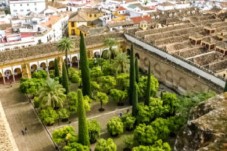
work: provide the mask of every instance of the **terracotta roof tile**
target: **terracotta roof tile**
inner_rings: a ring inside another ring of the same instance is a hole
[[[127,9],[125,8],[121,6],[117,8],[117,11],[122,11]]]
[[[41,25],[51,28],[53,24],[54,25],[60,18],[59,16],[50,16],[48,21],[41,24]]]
[[[143,21],[151,22],[151,17],[147,15],[146,16],[132,17],[131,19],[135,24],[139,24],[142,20]]]

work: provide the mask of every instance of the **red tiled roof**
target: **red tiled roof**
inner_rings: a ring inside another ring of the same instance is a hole
[[[21,38],[31,37],[34,36],[34,33],[28,33],[30,32],[26,33],[22,33],[20,34],[21,36]]]
[[[143,21],[151,22],[151,17],[147,15],[146,16],[132,17],[131,19],[135,24],[139,24],[142,20]]]
[[[117,11],[121,11],[126,10],[124,7],[120,6],[121,7],[118,7]]]

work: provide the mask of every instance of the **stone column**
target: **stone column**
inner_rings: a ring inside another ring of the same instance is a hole
[[[58,63],[60,75],[62,74],[62,68],[63,60],[62,56],[58,56],[60,57],[57,57],[58,61]]]
[[[5,76],[3,76],[3,84],[5,84]]]
[[[31,78],[31,74],[30,65],[27,63],[25,63],[21,65],[22,73],[22,78]]]
[[[15,82],[15,78],[14,73],[12,74],[13,78],[13,82]]]

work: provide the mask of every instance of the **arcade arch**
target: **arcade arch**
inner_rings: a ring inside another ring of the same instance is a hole
[[[53,70],[55,65],[54,66],[54,61],[50,61],[49,64],[48,68],[49,70]]]
[[[21,68],[16,68],[15,67],[14,72],[15,81],[19,81],[22,77],[22,72]]]

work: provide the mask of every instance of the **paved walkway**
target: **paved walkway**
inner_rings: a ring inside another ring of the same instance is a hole
[[[132,108],[128,106],[128,107],[121,108],[110,111],[103,113],[101,113],[97,115],[88,116],[87,120],[95,120],[100,124],[101,128],[101,134],[103,134],[107,132],[106,126],[108,121],[113,117],[115,116],[119,116],[120,113],[124,113],[123,114],[127,113],[128,108],[130,111],[131,109]],[[56,129],[61,128],[59,127],[64,127],[66,125],[70,125],[74,127],[77,133],[78,131],[78,122],[76,118],[76,121],[73,122],[69,124],[60,123],[62,124],[58,126],[57,125],[55,126],[47,127],[49,132],[51,133]]]
[[[1,102],[7,118],[9,124],[17,145],[20,151],[54,151],[55,149],[53,144],[51,140],[46,131],[40,122],[34,111],[32,106],[24,95],[20,93],[18,89],[19,85],[17,84],[12,87],[7,86],[1,87],[0,86],[0,90]],[[23,135],[22,134],[21,130],[26,127],[28,128],[27,134]]]

